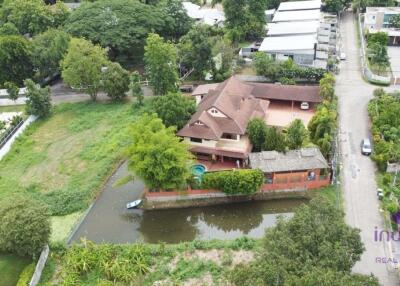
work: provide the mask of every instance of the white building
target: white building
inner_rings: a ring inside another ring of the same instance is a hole
[[[225,21],[225,17],[224,12],[215,8],[204,8],[198,5],[194,4],[190,2],[183,2],[183,5],[189,17],[195,20],[196,22],[206,24],[211,26],[212,25],[223,26],[223,25]]]
[[[316,34],[318,31],[320,26],[320,22],[318,21],[306,21],[302,22],[288,22],[274,23],[270,23],[268,26],[268,30],[267,34],[269,37],[286,36],[295,35],[299,35]]]
[[[321,16],[321,14],[320,10],[310,10],[290,11],[285,11],[281,12],[278,10],[275,14],[272,22],[276,23],[279,22],[292,22],[320,20]]]
[[[380,31],[388,33],[389,37],[389,45],[400,45],[400,29],[390,27],[390,18],[394,15],[400,14],[400,7],[367,7],[364,16],[364,29],[371,33],[380,32]]]
[[[278,9],[278,11],[291,11],[310,10],[320,10],[322,5],[320,0],[313,0],[309,1],[294,1],[284,2],[280,3],[280,5]]]
[[[259,49],[259,51],[269,54],[273,57],[278,60],[286,60],[290,58],[295,62],[300,65],[307,66],[313,66],[316,52],[317,38],[315,34],[309,35],[284,36],[276,37],[265,37]]]

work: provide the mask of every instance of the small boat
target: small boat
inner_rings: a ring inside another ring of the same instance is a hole
[[[135,208],[141,204],[142,200],[138,199],[140,200],[136,200],[129,203],[128,202],[126,206],[128,210],[129,209]]]

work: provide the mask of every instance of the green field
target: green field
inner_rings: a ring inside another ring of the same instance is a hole
[[[0,106],[0,113],[5,112],[14,112],[25,111],[25,105],[16,105],[14,106]]]
[[[24,258],[13,255],[7,254],[0,254],[0,286],[15,286],[19,278],[19,276],[22,271],[27,265],[31,263],[31,260],[28,258]]]
[[[100,190],[104,182],[123,157],[124,148],[130,140],[126,129],[135,118],[131,104],[115,104],[77,103],[75,104],[63,104],[56,106],[50,118],[33,123],[16,142],[12,149],[2,161],[0,167],[0,198],[17,192],[24,193],[47,203],[53,215],[64,215],[84,210]]]

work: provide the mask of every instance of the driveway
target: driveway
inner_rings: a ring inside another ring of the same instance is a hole
[[[376,194],[375,167],[370,158],[360,155],[360,143],[362,139],[369,136],[369,120],[367,112],[367,105],[372,96],[373,91],[376,87],[365,82],[361,77],[360,64],[360,55],[357,45],[357,38],[353,14],[347,11],[343,16],[341,23],[341,33],[343,49],[347,56],[347,60],[342,62],[340,74],[337,78],[336,91],[339,98],[340,129],[339,134],[342,164],[342,182],[344,197],[345,217],[348,224],[361,230],[361,237],[366,249],[359,262],[355,266],[353,271],[357,273],[368,274],[372,273],[379,278],[381,284],[386,286],[399,285],[394,272],[385,263],[377,263],[377,258],[391,257],[387,243],[374,241],[374,230],[384,230],[383,220],[379,211],[379,204]]]
[[[393,77],[398,78],[397,81],[397,85],[400,85],[400,47],[396,46],[389,46],[388,49],[388,54],[390,58],[391,67],[393,75]]]

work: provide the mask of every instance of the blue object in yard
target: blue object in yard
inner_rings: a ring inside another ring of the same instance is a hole
[[[192,173],[195,178],[200,180],[201,181],[203,175],[206,171],[206,167],[204,165],[200,164],[194,164],[191,169]]]

